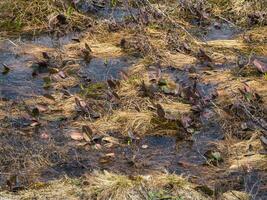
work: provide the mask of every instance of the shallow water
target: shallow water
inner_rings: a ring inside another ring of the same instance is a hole
[[[83,63],[81,69],[79,73],[81,76],[94,81],[104,81],[108,79],[113,79],[111,78],[118,79],[120,76],[120,72],[123,70],[128,70],[126,69],[136,62],[130,58],[126,57],[119,57],[117,58],[94,58],[88,63]]]
[[[43,90],[43,83],[42,79],[32,77],[31,61],[34,61],[34,58],[28,55],[18,55],[11,50],[13,49],[7,49],[3,47],[12,48],[10,43],[7,47],[7,44],[0,44],[0,64],[4,64],[10,68],[9,73],[5,74],[0,73],[0,98],[7,99],[18,99],[27,97],[31,97],[38,94],[41,94]],[[4,66],[0,66],[0,70],[2,73]]]
[[[232,39],[238,32],[236,28],[234,27],[233,27],[227,23],[221,23],[219,28],[215,28],[217,27],[213,24],[208,27],[207,28],[207,32],[204,37],[206,41],[217,40],[223,40]]]

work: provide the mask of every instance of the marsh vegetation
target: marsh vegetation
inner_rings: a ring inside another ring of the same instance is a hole
[[[35,199],[150,200],[206,200],[213,199],[230,200],[267,199],[267,25],[267,0],[101,0],[97,1],[85,0],[1,0],[0,8],[0,199]]]

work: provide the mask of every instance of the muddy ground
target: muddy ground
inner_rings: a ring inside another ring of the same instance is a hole
[[[211,15],[193,16],[194,12],[189,13],[191,17],[176,18],[177,2],[167,4],[163,3],[129,7],[122,3],[113,7],[109,4],[92,4],[85,1],[72,5],[75,10],[85,17],[87,26],[76,28],[71,14],[55,14],[46,21],[46,27],[35,33],[27,29],[18,33],[3,29],[0,44],[0,165],[0,199],[76,199],[263,199],[267,199],[267,73],[267,29],[264,22],[248,21],[247,27],[233,20]],[[124,196],[113,195],[116,189],[107,187],[102,192],[101,187],[105,179],[117,180],[117,176],[123,176],[130,185],[136,183],[136,177],[142,177],[142,181],[137,184],[148,186],[147,194],[142,196],[134,189],[125,190]],[[190,187],[173,191],[175,187],[170,183],[156,187],[161,177],[170,176],[181,177]],[[99,189],[91,192],[91,187]],[[197,10],[205,8],[193,7]]]

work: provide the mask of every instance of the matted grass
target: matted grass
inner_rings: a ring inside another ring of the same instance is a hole
[[[69,23],[68,26],[70,30],[75,27],[78,28],[85,28],[91,20],[86,16],[79,13],[66,1],[54,0],[30,0],[32,1],[24,0],[2,0],[0,3],[0,34],[2,35],[26,32],[33,32],[47,30],[49,29],[49,17],[56,14],[64,14],[67,18]]]
[[[96,171],[86,177],[81,179],[65,179],[48,183],[49,184],[34,184],[29,190],[21,191],[15,195],[5,192],[0,192],[0,196],[5,199],[35,199],[39,200],[46,199],[64,199],[68,200],[81,199],[104,200],[122,200],[167,199],[209,200],[211,198],[194,189],[195,186],[182,177],[177,175],[169,174],[157,174],[142,176],[126,176],[105,171],[103,172]]]

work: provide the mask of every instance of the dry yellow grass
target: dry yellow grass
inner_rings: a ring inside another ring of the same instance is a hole
[[[211,198],[194,189],[195,186],[180,176],[171,174],[157,174],[142,176],[136,176],[130,177],[105,171],[103,172],[96,171],[82,179],[64,179],[48,183],[49,184],[35,184],[28,190],[19,192],[15,195],[7,192],[0,192],[0,196],[5,199],[13,200],[18,199],[24,199],[22,200],[30,199],[43,200],[48,199],[69,200],[84,199],[107,200],[133,200],[156,199],[166,197],[173,199],[204,200],[210,200]]]

